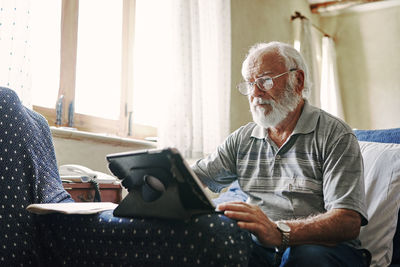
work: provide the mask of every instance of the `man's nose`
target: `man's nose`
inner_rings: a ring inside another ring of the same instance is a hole
[[[253,86],[252,95],[255,97],[262,97],[264,96],[266,92],[260,89],[258,85],[255,82]]]

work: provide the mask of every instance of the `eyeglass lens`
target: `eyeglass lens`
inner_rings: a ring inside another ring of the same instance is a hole
[[[239,90],[242,94],[247,95],[251,93],[254,89],[255,84],[261,90],[266,91],[272,88],[273,86],[273,81],[271,77],[265,76],[267,77],[262,77],[257,79],[254,83],[248,82],[243,83],[239,85]]]
[[[256,83],[259,89],[265,91],[271,89],[273,86],[273,81],[271,77],[265,76],[267,77],[263,77],[256,80]]]

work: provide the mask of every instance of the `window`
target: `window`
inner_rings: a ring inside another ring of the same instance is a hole
[[[71,126],[80,130],[105,133],[134,138],[143,139],[149,136],[156,136],[156,129],[154,123],[142,121],[133,125],[132,115],[133,89],[133,59],[134,21],[135,1],[129,0],[86,0],[82,1],[74,0],[36,0],[31,2],[31,56],[33,108],[46,117],[50,125]]]
[[[85,0],[79,2],[78,36],[77,47],[76,79],[75,92],[75,111],[78,113],[115,120],[119,119],[120,108],[121,68],[122,46],[122,1],[108,0]]]
[[[61,21],[61,1],[45,0],[41,0],[31,6],[31,17],[30,15],[31,27],[30,37],[31,43],[31,54],[30,52],[31,64],[32,92],[32,103],[39,106],[49,108],[54,108],[57,97],[59,84],[60,62],[60,23],[49,23],[49,21],[55,22],[57,21]],[[48,9],[47,16],[38,15]]]
[[[167,89],[170,83],[168,81],[171,77],[171,64],[165,64],[165,62],[171,62],[170,53],[166,51],[172,51],[170,39],[171,39],[171,5],[170,1],[161,0],[147,0],[143,1],[136,1],[135,28],[135,40],[133,58],[134,58],[133,81],[133,123],[150,125],[155,127],[160,124],[160,115],[162,103],[166,98],[161,94],[167,94]],[[148,98],[148,102],[143,100]]]

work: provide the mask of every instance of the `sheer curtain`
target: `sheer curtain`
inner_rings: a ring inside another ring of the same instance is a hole
[[[168,65],[170,76],[164,91],[162,105],[162,118],[158,133],[160,147],[172,146],[178,148],[187,158],[198,158],[215,150],[216,146],[222,142],[229,132],[230,79],[231,66],[230,13],[230,0],[172,0],[172,23],[171,38],[172,42]]]
[[[31,106],[31,96],[30,92],[31,82],[29,62],[29,48],[30,44],[29,39],[29,34],[30,30],[29,25],[29,0],[14,1],[4,0],[0,2],[0,86],[7,87],[15,91],[25,106]]]
[[[320,88],[321,94],[321,108],[326,111],[339,118],[344,119],[343,107],[342,104],[339,84],[337,74],[336,55],[335,44],[332,38],[325,36],[322,39],[322,50],[321,73],[321,84]]]
[[[321,39],[321,32],[315,30],[309,19],[299,19],[300,23],[295,30],[296,35],[295,38],[295,47],[303,56],[309,68],[310,77],[312,83],[311,94],[309,98],[310,103],[326,111],[339,118],[344,119],[344,115],[337,72],[335,45],[333,38],[325,35]]]
[[[310,103],[315,106],[320,107],[321,103],[320,96],[320,56],[318,44],[318,37],[314,31],[311,22],[307,19],[299,19],[301,25],[297,24],[300,28],[298,31],[298,36],[295,37],[295,47],[303,56],[308,66],[311,84],[311,93],[309,97]]]

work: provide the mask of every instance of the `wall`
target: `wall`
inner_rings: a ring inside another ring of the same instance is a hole
[[[58,165],[71,164],[78,164],[83,165],[97,171],[105,172],[110,174],[107,166],[106,155],[114,153],[127,152],[125,151],[148,149],[155,148],[155,144],[150,142],[122,139],[118,138],[75,131],[70,131],[59,129],[52,127],[53,140],[55,148],[56,156]]]
[[[293,44],[293,25],[290,19],[296,10],[309,18],[313,19],[309,7],[308,1],[304,0],[231,0],[232,42],[232,57],[231,82],[232,86],[231,101],[231,131],[233,131],[242,125],[252,120],[251,119],[247,98],[239,93],[236,88],[237,84],[242,81],[241,70],[241,65],[249,48],[254,44],[259,42],[280,41]]]
[[[367,4],[336,14],[322,16],[320,20],[320,26],[326,31],[335,37],[335,41],[337,52],[337,63],[346,121],[354,128],[365,129],[372,129],[400,127],[400,120],[398,115],[400,110],[400,1],[385,1]]]

